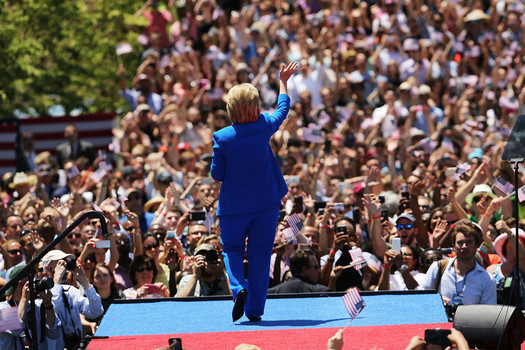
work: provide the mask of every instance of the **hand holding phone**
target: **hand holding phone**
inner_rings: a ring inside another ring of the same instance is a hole
[[[393,239],[392,237],[392,249],[397,252],[400,253],[401,241],[402,240],[398,237],[394,237]]]
[[[452,345],[448,337],[451,333],[451,329],[426,329],[425,332],[425,342],[428,344],[433,344],[445,346],[449,346]]]
[[[160,288],[154,284],[145,284],[146,288],[147,287],[149,295],[150,294],[160,294],[161,292]]]

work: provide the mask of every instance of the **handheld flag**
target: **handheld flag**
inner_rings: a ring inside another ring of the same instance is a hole
[[[361,297],[357,288],[353,288],[342,297],[345,306],[352,320],[353,320],[366,305]]]

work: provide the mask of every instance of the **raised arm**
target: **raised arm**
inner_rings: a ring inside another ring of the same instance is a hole
[[[279,94],[284,94],[288,95],[287,81],[288,81],[290,77],[294,74],[298,67],[298,63],[294,62],[292,62],[287,65],[289,66],[282,65],[279,74],[280,83],[280,87]]]

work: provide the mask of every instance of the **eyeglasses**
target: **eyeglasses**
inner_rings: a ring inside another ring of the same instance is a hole
[[[89,257],[85,259],[84,263],[89,263],[87,262],[94,263],[96,262],[96,259],[93,257]]]
[[[404,257],[413,257],[413,254],[411,253],[405,253],[407,252],[400,254]]]
[[[127,230],[125,231],[131,232],[137,228],[135,227],[129,227],[124,229]]]
[[[93,220],[89,221],[89,224],[93,226],[95,226],[99,224],[100,224],[100,220],[96,219],[98,220]]]
[[[148,266],[146,267],[142,266],[135,269],[137,270],[135,271],[140,273],[146,271],[153,271],[153,267],[152,266]]]
[[[150,245],[145,245],[144,248],[146,250],[150,250],[158,247],[159,245],[158,243],[154,243]]]
[[[12,250],[8,250],[8,253],[13,255],[22,254],[22,251],[19,249],[14,249]]]
[[[400,231],[404,229],[405,229],[409,230],[413,228],[413,225],[409,223],[407,224],[397,224],[396,227],[398,231]]]
[[[80,233],[74,233],[76,234],[70,233],[68,236],[68,238],[73,239],[71,238],[76,238],[78,239],[82,237],[82,234]]]
[[[82,231],[85,233],[94,233],[97,231],[94,229],[86,229]]]

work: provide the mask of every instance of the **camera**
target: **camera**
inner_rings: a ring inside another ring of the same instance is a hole
[[[380,203],[383,204],[385,203],[385,197],[383,196],[378,196],[379,200]]]
[[[35,293],[37,294],[46,290],[53,288],[54,284],[53,280],[51,278],[45,277],[40,280],[39,279],[35,279],[34,282]]]
[[[189,221],[204,221],[206,218],[206,213],[203,211],[191,211],[189,214]]]
[[[69,257],[67,257],[63,259],[66,263],[66,269],[70,271],[75,270],[76,266],[76,259]]]
[[[410,199],[410,195],[408,191],[403,191],[401,194],[402,197],[408,199]]]
[[[218,254],[216,250],[203,250],[198,253],[198,254],[204,256],[207,263],[214,264],[216,264],[218,260]]]

